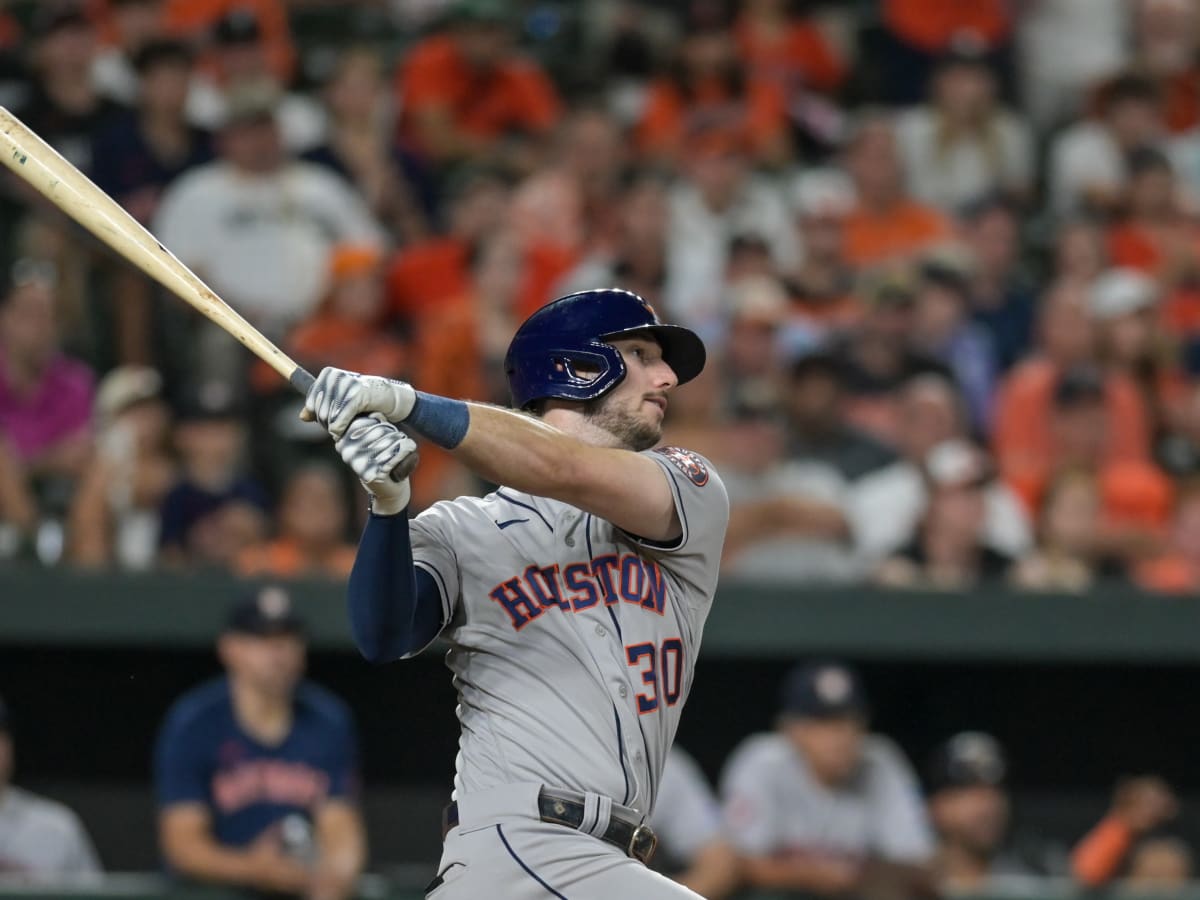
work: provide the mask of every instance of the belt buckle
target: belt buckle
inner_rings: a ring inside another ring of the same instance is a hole
[[[647,824],[639,824],[634,830],[627,848],[627,855],[647,864],[654,854],[658,844],[658,839],[654,831]]]

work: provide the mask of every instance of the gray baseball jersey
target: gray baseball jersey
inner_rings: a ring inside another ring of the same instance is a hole
[[[677,746],[670,749],[663,773],[657,802],[650,822],[661,842],[659,852],[665,853],[671,863],[681,868],[690,865],[696,854],[711,842],[723,839],[721,809],[716,797],[699,766],[691,756]]]
[[[10,785],[0,793],[0,875],[13,873],[28,880],[45,882],[86,878],[100,875],[101,869],[95,850],[78,816],[66,806]]]
[[[677,447],[643,452],[660,466],[669,483],[684,533],[670,547],[623,532],[608,522],[565,503],[502,488],[482,498],[467,497],[437,503],[411,521],[414,563],[431,574],[440,588],[445,624],[441,635],[451,646],[447,659],[458,693],[461,734],[455,781],[456,797],[506,784],[533,782],[602,795],[647,814],[653,809],[663,769],[692,681],[704,623],[713,598],[729,508],[724,486],[706,459]]]
[[[784,852],[803,852],[855,858],[874,857],[896,862],[923,863],[932,857],[933,841],[917,779],[900,750],[887,738],[873,734],[865,740],[861,765],[847,784],[834,790],[816,781],[798,750],[781,734],[761,734],[746,738],[727,762],[720,784],[728,831],[737,848],[750,855],[761,856]]]

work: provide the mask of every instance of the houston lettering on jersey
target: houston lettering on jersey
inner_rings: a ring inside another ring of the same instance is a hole
[[[330,779],[327,774],[304,763],[265,758],[240,760],[233,768],[217,770],[212,779],[212,793],[214,804],[221,813],[230,814],[257,804],[272,804],[311,808],[327,797]]]
[[[546,566],[530,565],[522,573],[501,582],[489,592],[490,599],[502,606],[509,616],[514,630],[519,630],[547,610],[556,608],[563,612],[577,612],[591,608],[602,602],[608,605],[628,603],[664,616],[666,601],[666,585],[659,564],[631,553],[619,555],[614,553],[595,557],[589,561]]]

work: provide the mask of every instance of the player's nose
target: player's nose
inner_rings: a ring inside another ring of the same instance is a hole
[[[654,383],[656,388],[662,390],[668,390],[672,389],[678,385],[678,377],[671,366],[664,360],[660,360],[658,365],[654,373]]]

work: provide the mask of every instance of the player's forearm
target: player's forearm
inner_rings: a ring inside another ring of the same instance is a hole
[[[484,479],[532,494],[563,500],[571,499],[564,495],[579,485],[580,479],[573,477],[572,470],[578,463],[580,455],[590,449],[577,440],[540,420],[514,411],[477,403],[468,404],[470,424],[462,441],[453,451],[457,458]]]
[[[742,871],[748,886],[759,888],[804,891],[830,895],[847,893],[852,886],[849,878],[840,866],[832,867],[825,860],[797,858],[752,857],[744,859]]]
[[[327,809],[321,813],[318,825],[318,861],[313,881],[312,900],[344,900],[351,897],[366,863],[367,852],[365,830],[358,812],[347,804],[340,804],[335,808]]]
[[[398,659],[425,646],[436,636],[441,625],[441,602],[432,579],[424,572],[419,573],[414,569],[407,511],[394,516],[370,516],[362,536],[347,587],[347,602],[352,636],[361,654],[370,662],[381,663]]]
[[[722,841],[718,841],[703,848],[693,862],[692,866],[676,880],[708,900],[719,900],[729,895],[737,888],[740,877],[739,859],[734,849],[728,844]]]
[[[306,890],[311,880],[307,869],[299,863],[285,863],[274,867],[269,878],[265,878],[260,860],[247,851],[224,847],[206,836],[180,842],[164,848],[168,864],[178,873],[196,881],[296,892]]]

